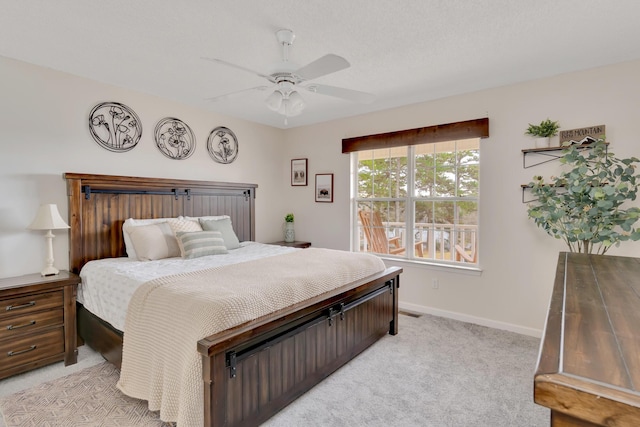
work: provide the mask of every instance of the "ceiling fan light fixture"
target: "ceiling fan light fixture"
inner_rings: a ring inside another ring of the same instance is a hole
[[[272,93],[266,98],[265,102],[268,108],[272,110],[277,112],[281,109],[283,101],[283,94],[279,91],[277,90]]]
[[[265,101],[266,104],[269,109],[287,117],[291,117],[299,115],[305,109],[305,103],[303,97],[296,91],[292,91],[284,94],[281,90],[276,90],[268,96]]]
[[[296,114],[299,114],[305,108],[305,104],[304,100],[300,94],[296,91],[292,91],[289,95],[288,98],[290,105],[291,110],[297,112]]]
[[[303,110],[305,106],[304,100],[302,98],[296,91],[293,91],[287,95],[283,96],[282,104],[278,112],[278,113],[283,115],[287,117],[291,117],[299,115]]]

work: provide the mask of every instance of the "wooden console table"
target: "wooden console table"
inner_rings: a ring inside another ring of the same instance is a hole
[[[636,258],[565,253],[561,253],[558,262],[555,282],[534,380],[534,399],[536,403],[551,409],[551,425],[567,427],[584,426],[640,426],[640,259]]]

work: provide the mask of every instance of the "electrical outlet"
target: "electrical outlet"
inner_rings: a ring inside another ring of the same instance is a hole
[[[432,281],[432,288],[434,289],[438,289],[439,287],[439,283],[437,278],[433,278]]]

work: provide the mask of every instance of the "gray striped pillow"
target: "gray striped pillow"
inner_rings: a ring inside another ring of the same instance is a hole
[[[203,256],[212,255],[224,254],[228,253],[221,233],[217,231],[198,231],[196,232],[177,232],[176,235],[180,248],[182,257],[188,259],[195,258]]]

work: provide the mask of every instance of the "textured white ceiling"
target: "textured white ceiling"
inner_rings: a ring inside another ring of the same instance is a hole
[[[284,118],[266,108],[264,101],[269,92],[249,91],[225,101],[209,102],[207,98],[269,83],[257,76],[201,59],[214,56],[265,74],[282,56],[274,34],[279,28],[290,28],[297,35],[289,59],[302,66],[330,52],[349,60],[352,67],[318,79],[313,82],[373,93],[377,98],[373,104],[362,105],[322,95],[301,91],[307,106],[301,115],[287,120],[290,128],[487,88],[640,58],[640,0],[235,0],[0,0],[0,55],[189,104],[201,108],[284,129]]]

